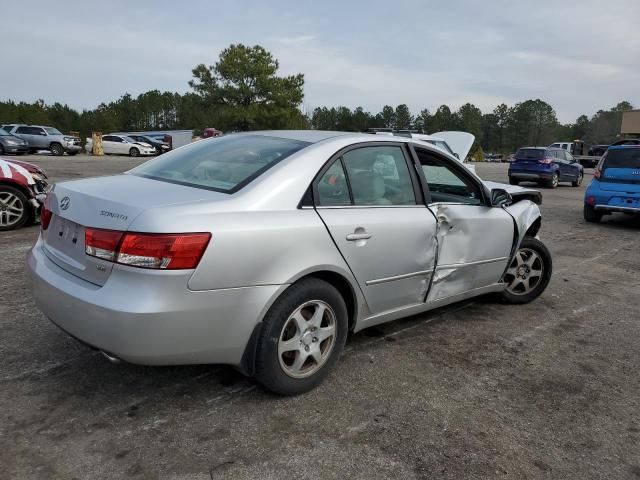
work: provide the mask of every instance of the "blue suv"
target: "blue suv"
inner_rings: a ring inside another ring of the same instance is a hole
[[[510,185],[517,185],[522,181],[531,181],[546,185],[551,188],[556,188],[560,182],[570,182],[574,187],[578,187],[582,182],[584,174],[583,166],[575,160],[571,154],[563,149],[543,147],[527,147],[519,149],[515,155],[508,172]]]
[[[611,146],[603,156],[595,169],[593,178],[585,193],[583,213],[585,220],[589,222],[599,222],[603,216],[615,212],[640,215],[640,145],[622,145],[618,146]]]

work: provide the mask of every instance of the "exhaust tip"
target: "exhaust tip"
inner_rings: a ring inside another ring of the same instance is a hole
[[[122,360],[102,350],[100,350],[100,353],[108,360],[112,363],[114,364],[118,364],[122,363]]]

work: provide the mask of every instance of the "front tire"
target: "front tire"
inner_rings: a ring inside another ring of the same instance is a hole
[[[138,148],[134,147],[132,147],[129,152],[129,155],[132,157],[138,157],[140,154],[140,152]]]
[[[62,156],[64,153],[64,149],[61,144],[57,143],[53,143],[52,145],[51,143],[50,149],[51,153],[55,156]]]
[[[558,185],[559,181],[559,177],[557,172],[555,173],[554,173],[549,181],[548,180],[547,186],[550,188],[556,188]]]
[[[583,214],[585,221],[592,223],[598,223],[601,221],[603,214],[595,210],[592,206],[585,204],[583,210]]]
[[[297,395],[313,389],[325,378],[337,360],[344,346],[348,330],[348,320],[346,304],[340,293],[330,284],[320,279],[307,278],[289,287],[270,309],[265,317],[256,352],[256,379],[269,390],[282,395]]]
[[[0,185],[0,231],[4,231],[16,229],[21,227],[26,223],[29,218],[30,214],[27,197],[19,190],[13,187],[6,185]]]
[[[502,302],[510,304],[522,304],[529,303],[542,294],[550,282],[552,271],[552,257],[545,245],[539,240],[533,237],[525,236],[506,272],[503,280],[507,284],[507,288],[500,294]]]

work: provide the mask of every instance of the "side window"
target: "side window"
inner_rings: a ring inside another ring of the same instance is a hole
[[[46,134],[44,130],[38,127],[29,127],[29,132],[27,133],[34,135],[46,136]]]
[[[479,205],[483,204],[483,199],[479,186],[474,182],[463,174],[459,172],[446,161],[424,150],[416,149],[417,154],[432,198],[432,203],[462,203],[474,205]]]
[[[15,133],[22,134],[30,134],[29,127],[18,127]]]
[[[410,175],[402,148],[398,146],[372,146],[353,149],[344,154],[342,158],[349,180],[353,197],[354,205],[358,206],[379,205],[416,205],[416,200]]]
[[[333,164],[324,174],[319,181],[317,185],[318,198],[317,205],[322,206],[346,206],[351,205],[349,191],[344,171],[341,160],[337,159]]]
[[[113,136],[105,135],[107,136],[103,136],[102,139],[103,143],[105,141],[112,141]]]

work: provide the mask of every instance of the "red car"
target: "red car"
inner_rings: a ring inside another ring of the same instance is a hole
[[[44,200],[48,183],[46,172],[36,165],[21,161],[0,157],[0,231],[16,229],[26,224],[38,221],[40,208]]]
[[[203,134],[203,138],[217,137],[222,135],[224,133],[223,132],[212,127],[208,127],[204,129]]]

